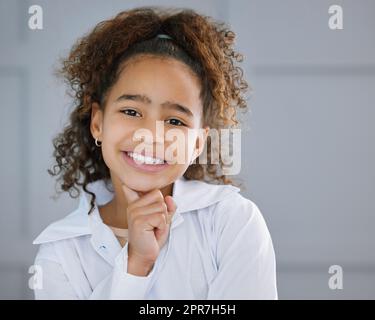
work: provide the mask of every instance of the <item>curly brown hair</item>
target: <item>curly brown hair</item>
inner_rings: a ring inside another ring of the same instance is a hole
[[[237,110],[247,108],[246,99],[242,96],[250,86],[243,78],[243,70],[235,63],[243,61],[243,56],[233,49],[236,34],[224,23],[216,21],[210,17],[199,14],[191,9],[164,8],[160,7],[141,7],[118,13],[114,18],[100,22],[93,30],[79,39],[73,46],[68,57],[62,60],[62,67],[56,72],[67,81],[74,103],[74,110],[71,112],[68,125],[53,139],[54,151],[53,155],[57,163],[53,165],[53,170],[47,170],[51,176],[59,175],[57,181],[61,181],[61,189],[68,192],[73,199],[80,195],[79,186],[92,196],[90,213],[94,207],[95,195],[86,188],[89,183],[102,179],[107,183],[110,179],[110,172],[103,159],[101,149],[96,147],[90,129],[92,102],[98,102],[102,109],[105,105],[106,95],[119,77],[119,65],[137,55],[150,55],[173,58],[183,62],[202,80],[201,96],[203,107],[203,123],[214,129],[231,128],[238,127]],[[193,179],[222,184],[237,184],[221,172],[223,165],[222,159],[216,164],[211,164],[211,139],[207,138],[206,147],[208,164],[192,163],[183,175],[188,181]],[[155,36],[161,33],[169,35],[172,39],[160,39]]]

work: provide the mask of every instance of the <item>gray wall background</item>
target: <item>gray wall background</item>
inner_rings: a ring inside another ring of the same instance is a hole
[[[375,236],[373,232],[375,217],[375,152],[374,147],[375,121],[375,2],[371,0],[318,0],[188,1],[102,1],[98,0],[62,1],[0,0],[0,24],[1,156],[0,179],[1,188],[0,241],[0,299],[29,299],[34,297],[28,286],[28,268],[32,264],[37,248],[30,243],[46,225],[66,215],[79,203],[63,194],[56,203],[53,198],[55,182],[46,172],[53,162],[51,140],[61,129],[70,110],[70,100],[65,94],[65,86],[51,74],[59,57],[67,54],[73,42],[100,21],[109,18],[121,10],[143,5],[167,5],[192,8],[227,22],[238,35],[237,49],[245,55],[244,72],[254,91],[249,103],[251,110],[245,119],[242,141],[242,170],[240,176],[248,185],[243,195],[253,200],[261,209],[272,235],[277,257],[278,287],[280,299],[375,299]],[[28,7],[34,4],[40,4],[44,11],[44,29],[37,31],[28,30]],[[344,12],[344,29],[335,31],[328,28],[328,7],[332,4],[342,5]],[[337,264],[344,269],[343,290],[330,290],[328,286],[328,267]]]

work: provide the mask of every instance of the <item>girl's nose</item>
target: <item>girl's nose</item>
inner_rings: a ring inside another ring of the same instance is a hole
[[[146,128],[150,133],[153,136],[149,137],[151,138],[153,143],[159,144],[163,144],[164,143],[165,135],[165,130],[164,121],[155,119],[150,119],[144,123],[146,127]]]

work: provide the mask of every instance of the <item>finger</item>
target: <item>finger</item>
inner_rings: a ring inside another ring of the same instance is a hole
[[[139,199],[132,203],[131,207],[132,209],[145,206],[151,204],[155,202],[164,202],[164,200],[163,195],[159,189],[155,189],[153,190],[148,192],[139,198]]]
[[[154,213],[167,213],[167,205],[164,203],[166,202],[157,202],[150,205],[144,207],[140,207],[135,209],[132,211],[131,210],[131,215],[133,219],[137,216],[146,215],[148,215]]]
[[[167,195],[164,199],[168,209],[169,214],[170,213],[174,213],[176,211],[177,207],[177,206],[172,196]]]
[[[164,214],[160,213],[155,213],[147,216],[146,220],[145,220],[150,229],[152,228],[152,229],[156,228],[162,230],[164,230],[167,226],[167,222],[166,217]]]
[[[175,202],[171,196],[166,196],[165,198],[165,202],[167,206],[168,215],[167,216],[167,224],[171,224],[172,218],[177,208],[177,206]]]
[[[140,197],[138,193],[132,189],[127,186],[126,184],[122,184],[122,188],[126,199],[128,202],[129,203],[131,203],[139,199]]]

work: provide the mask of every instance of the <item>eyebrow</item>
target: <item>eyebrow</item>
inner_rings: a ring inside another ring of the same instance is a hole
[[[126,100],[129,100],[141,102],[145,104],[151,104],[152,102],[150,98],[145,95],[137,94],[123,94],[114,101],[118,102]],[[190,109],[182,105],[172,101],[167,101],[165,102],[160,105],[164,108],[173,109],[181,112],[192,118],[194,117],[194,116]]]

